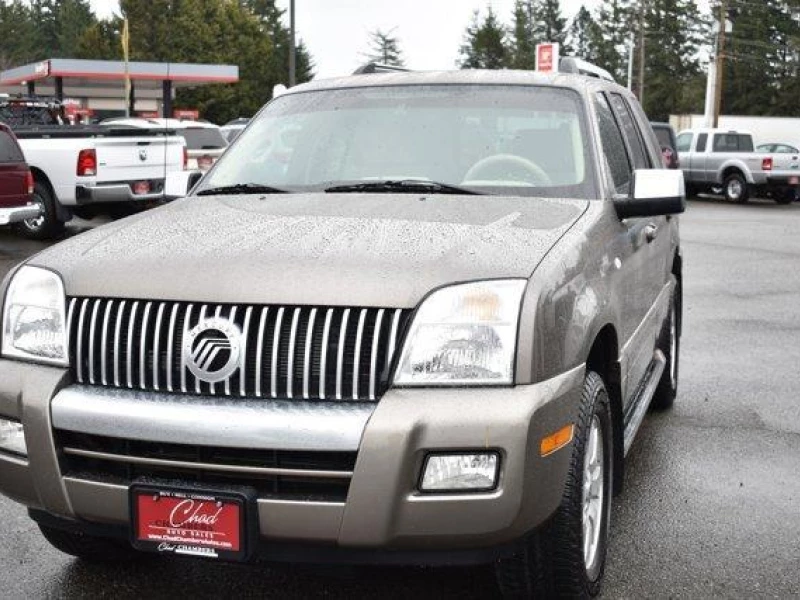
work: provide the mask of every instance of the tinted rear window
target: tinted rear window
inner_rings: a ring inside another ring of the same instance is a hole
[[[9,133],[4,130],[0,129],[0,162],[8,163],[11,162],[24,162],[24,158],[18,146]]]
[[[674,144],[671,137],[669,129],[661,127],[655,127],[653,128],[660,146],[663,147],[668,147],[674,150]]]
[[[215,149],[225,148],[228,144],[219,129],[213,128],[187,128],[178,132],[185,138],[188,150]]]
[[[748,135],[738,134],[714,134],[713,152],[752,152],[754,148],[753,145],[752,137]]]

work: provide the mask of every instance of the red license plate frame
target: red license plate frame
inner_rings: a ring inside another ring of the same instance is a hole
[[[142,195],[149,194],[151,190],[151,186],[149,181],[138,181],[133,184],[133,193],[136,195]]]
[[[129,489],[129,501],[131,517],[130,541],[133,547],[143,551],[230,561],[243,561],[249,558],[255,544],[251,526],[256,523],[255,512],[256,503],[254,493],[222,491],[177,486],[146,484],[133,484]]]

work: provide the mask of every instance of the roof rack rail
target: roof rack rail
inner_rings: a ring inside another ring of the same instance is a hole
[[[353,72],[353,75],[396,72],[406,72],[411,71],[406,68],[373,62],[371,62],[360,67]]]
[[[576,57],[562,57],[559,63],[559,72],[577,74],[603,79],[608,81],[615,82],[614,78],[608,71],[588,62]]]

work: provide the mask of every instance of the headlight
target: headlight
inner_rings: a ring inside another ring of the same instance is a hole
[[[497,385],[513,383],[513,371],[520,303],[527,281],[514,279],[478,282],[451,286],[434,292],[422,304],[415,316],[407,337],[394,381],[398,385]]]
[[[66,365],[68,361],[65,322],[65,296],[62,282],[59,276],[48,270],[24,265],[13,277],[8,287],[3,308],[3,325],[2,354],[7,357],[22,358],[51,364]]]

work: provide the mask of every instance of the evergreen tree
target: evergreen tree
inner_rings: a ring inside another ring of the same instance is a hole
[[[489,5],[486,16],[482,21],[478,10],[474,12],[472,21],[466,32],[464,42],[460,50],[459,66],[463,69],[501,69],[508,65],[509,55],[506,45],[506,30]]]
[[[567,32],[567,42],[574,55],[578,57],[593,63],[598,63],[598,55],[597,42],[601,35],[598,27],[589,11],[582,5],[573,20]]]
[[[33,19],[30,6],[22,0],[16,0],[6,1],[0,0],[0,69],[4,70],[31,62],[43,57],[39,41],[38,29]]]
[[[617,81],[624,82],[626,78],[628,55],[628,44],[634,30],[634,23],[633,0],[602,0],[595,17],[597,31],[591,34],[595,37],[596,55],[596,63],[611,73]]]
[[[365,56],[369,62],[373,62],[391,66],[404,66],[404,62],[401,51],[398,38],[393,35],[393,31],[385,32],[379,29],[370,32],[370,47]]]
[[[705,81],[699,63],[698,53],[709,38],[707,24],[693,0],[649,0],[645,14],[646,48],[644,110],[652,120],[667,120],[670,114],[678,114],[702,112],[704,103]]]
[[[53,4],[53,10],[55,41],[55,46],[52,57],[72,58],[76,56],[83,35],[86,29],[98,23],[87,0],[59,0]]]
[[[561,11],[560,0],[531,0],[533,5],[531,13],[533,20],[532,24],[533,32],[533,38],[536,43],[554,42],[560,44],[562,56],[570,54],[570,49],[566,39],[567,33],[566,23],[567,19],[563,17]]]
[[[513,25],[511,31],[511,38],[508,51],[510,55],[509,66],[514,69],[535,70],[535,44],[532,23],[532,14],[533,8],[531,0],[516,0],[513,15]]]

